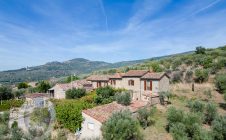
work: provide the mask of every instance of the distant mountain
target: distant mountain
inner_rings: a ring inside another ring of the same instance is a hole
[[[131,61],[125,61],[114,63],[109,63],[101,61],[91,61],[86,59],[80,58],[78,58],[63,62],[58,62],[56,61],[47,63],[43,65],[38,66],[19,69],[15,70],[11,70],[0,72],[0,83],[5,84],[10,84],[27,81],[27,82],[32,81],[44,80],[48,79],[52,77],[56,77],[57,78],[70,75],[73,74],[88,74],[94,71],[105,69],[114,68],[118,68],[124,66],[134,65],[135,64],[142,63],[148,60],[155,60],[171,56],[173,55],[168,55],[170,56],[155,57],[150,59],[146,59]],[[188,53],[192,53],[190,52],[185,52]]]

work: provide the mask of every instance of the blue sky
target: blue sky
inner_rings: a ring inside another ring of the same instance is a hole
[[[187,51],[194,50],[196,46],[215,47],[226,44],[226,0],[81,0],[12,0],[0,0],[0,70],[5,70],[38,65],[53,61],[63,61],[75,58],[85,58],[91,60],[97,60],[111,62],[148,58]]]

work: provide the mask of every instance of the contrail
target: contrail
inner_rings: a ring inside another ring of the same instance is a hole
[[[196,15],[197,14],[213,6],[222,0],[215,0],[215,1],[204,7],[192,13],[190,16]]]
[[[103,0],[98,0],[100,7],[105,18],[105,24],[107,33],[108,31],[108,18],[105,11],[104,5],[102,1]]]

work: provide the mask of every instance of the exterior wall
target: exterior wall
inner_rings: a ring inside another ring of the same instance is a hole
[[[112,80],[115,80],[116,83],[115,85],[111,85],[113,88],[124,88],[122,87],[122,79],[112,79]],[[109,84],[110,85],[110,84]]]
[[[141,98],[141,83],[140,78],[128,77],[123,77],[121,83],[122,87],[120,88],[124,88],[128,90],[132,90],[133,91],[133,95],[132,99],[134,100],[138,100],[136,99],[140,100]],[[134,80],[134,86],[130,86],[128,83],[129,80]]]
[[[109,82],[101,81],[101,87],[103,87],[111,84]],[[91,81],[92,83],[93,88],[96,89],[97,87],[97,83],[99,82],[95,81]]]
[[[91,138],[89,139],[100,138],[101,136],[101,128],[102,124],[98,121],[82,112],[82,117],[83,115],[84,120],[82,124],[82,128],[80,132],[80,136],[79,139],[87,139]],[[93,125],[93,129],[91,129],[88,127],[89,123],[92,123]]]
[[[57,99],[65,99],[66,98],[66,94],[64,93],[67,92],[62,89],[57,85],[54,87],[54,98]]]
[[[166,76],[165,76],[160,80],[159,85],[159,90],[160,92],[163,91],[165,92],[169,90],[169,78]]]

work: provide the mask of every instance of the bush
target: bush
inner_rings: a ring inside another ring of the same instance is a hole
[[[202,83],[208,80],[208,71],[204,69],[205,70],[201,69],[197,69],[195,72],[195,82]]]
[[[182,82],[183,73],[180,71],[177,71],[173,72],[172,78],[172,82],[175,83]]]
[[[101,87],[96,89],[96,92],[97,96],[102,96],[104,98],[109,98],[110,96],[114,96],[115,92],[113,88],[109,86],[105,86],[107,87]]]
[[[205,108],[205,104],[200,101],[196,100],[194,101],[190,101],[188,102],[188,106],[192,112],[199,112],[203,113]]]
[[[220,93],[224,93],[222,92],[226,91],[226,74],[218,74],[215,79],[215,85],[217,89]]]
[[[5,135],[7,134],[9,129],[8,128],[7,124],[0,124],[0,136]]]
[[[186,132],[186,128],[184,124],[182,123],[174,123],[176,124],[172,124],[172,126],[170,128],[170,132],[172,135],[174,139],[175,140],[188,140],[187,133]]]
[[[154,107],[150,109],[147,109],[146,107],[138,110],[138,114],[137,118],[140,124],[144,129],[153,124],[154,124],[155,121],[153,117],[155,115],[156,111],[156,107]]]
[[[13,98],[12,89],[10,87],[6,86],[0,86],[0,98],[1,102],[3,100],[8,100]]]
[[[205,122],[209,124],[211,124],[212,121],[216,118],[217,114],[217,109],[216,105],[212,103],[208,103],[206,106],[206,107]]]
[[[115,90],[111,87],[109,86],[105,86],[107,87],[101,87],[96,89],[96,93],[97,95],[94,100],[95,103],[98,104],[104,104],[109,103],[113,101],[114,101],[115,92],[118,90]]]
[[[77,88],[79,89],[74,88],[72,89],[70,89],[66,91],[66,99],[75,99],[80,98],[86,95],[86,90],[83,88]]]
[[[201,116],[200,113],[187,113],[182,121],[186,128],[186,132],[188,135],[188,137],[192,137],[194,136],[196,132],[200,130],[200,125],[202,124],[203,120],[202,114]]]
[[[173,124],[182,122],[184,118],[184,112],[182,110],[178,110],[174,107],[171,107],[168,109],[167,118],[169,126],[169,129],[172,125],[173,127]]]
[[[129,140],[134,139],[138,140],[142,139],[141,133],[140,131],[140,127],[139,122],[132,118],[132,116],[131,112],[127,111],[121,111],[119,112],[113,113],[113,115],[103,124],[101,128],[102,132],[103,139],[110,140],[114,139],[115,140]]]
[[[130,105],[132,99],[131,98],[130,92],[126,91],[128,92],[116,93],[115,97],[116,95],[115,99],[116,98],[117,103],[122,104],[128,106],[126,105]]]
[[[24,89],[29,87],[29,86],[26,82],[22,82],[17,85],[18,89]]]
[[[205,54],[206,49],[204,47],[200,46],[198,47],[196,47],[196,52],[195,50],[196,54]]]
[[[46,93],[48,90],[48,89],[52,88],[51,87],[48,81],[40,81],[37,86],[37,88],[38,92],[42,93]]]
[[[225,140],[226,138],[226,116],[222,117],[224,116],[220,116],[216,117],[216,118],[212,123],[212,127],[211,125],[213,138],[215,140]]]
[[[0,111],[4,111],[8,110],[12,107],[21,107],[21,106],[24,102],[24,100],[5,100],[7,101],[2,101],[2,106],[0,103]]]
[[[9,112],[5,112],[2,114],[0,114],[0,123],[7,124],[9,120]]]
[[[185,80],[187,83],[191,83],[193,80],[193,71],[189,70],[190,71],[187,71],[185,76]]]
[[[166,97],[169,102],[169,98],[170,99],[172,95],[171,92],[160,92],[159,95],[160,104],[163,105],[165,105],[165,99]]]

